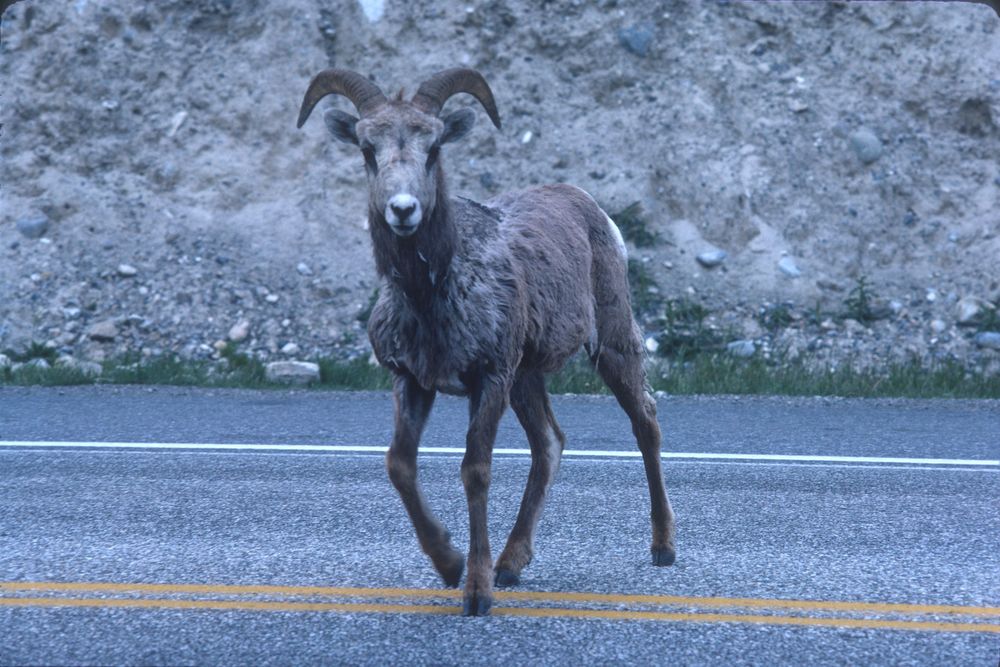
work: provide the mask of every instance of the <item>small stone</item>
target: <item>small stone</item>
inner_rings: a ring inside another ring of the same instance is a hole
[[[801,271],[797,266],[793,258],[788,256],[781,258],[778,263],[778,266],[782,273],[792,278],[796,278],[801,275]]]
[[[751,340],[737,340],[727,344],[727,351],[734,356],[742,358],[748,358],[753,356],[756,350],[755,343]]]
[[[73,320],[79,318],[81,313],[81,309],[77,307],[66,307],[62,309],[63,316],[67,319]]]
[[[318,364],[310,362],[294,361],[269,362],[265,367],[265,376],[268,381],[286,384],[305,385],[320,380],[320,370]]]
[[[117,271],[118,275],[124,277],[133,277],[137,275],[138,271],[135,267],[131,265],[126,263],[118,264]]]
[[[649,353],[654,354],[658,351],[659,347],[658,341],[654,337],[650,336],[645,339],[645,348]]]
[[[935,319],[930,322],[930,327],[932,331],[936,334],[941,334],[947,330],[947,324],[943,320],[939,319]]]
[[[94,341],[103,342],[108,342],[112,341],[116,338],[118,331],[114,321],[109,319],[95,323],[87,329],[87,336]]]
[[[479,179],[480,185],[485,189],[489,190],[493,190],[497,187],[497,183],[495,178],[492,173],[488,172],[480,173]]]
[[[998,350],[1000,350],[1000,332],[981,332],[976,335],[974,339],[975,342],[978,346]]]
[[[863,127],[850,134],[849,141],[852,148],[861,162],[865,164],[870,164],[877,160],[881,157],[883,150],[882,142],[872,130],[866,127]]]
[[[958,324],[972,324],[979,316],[983,309],[982,300],[975,297],[964,297],[956,303],[957,317]]]
[[[223,340],[218,340],[213,343],[213,349],[217,352],[222,353],[228,347],[228,343]]]
[[[11,360],[8,356],[4,354],[0,354],[0,370],[4,370],[10,368],[11,364]]]
[[[820,278],[816,281],[816,285],[822,289],[838,292],[842,292],[844,290],[844,286],[838,282],[831,279]]]
[[[644,23],[633,25],[619,30],[618,35],[620,44],[629,52],[640,57],[646,57],[654,38],[653,25],[645,21]]]
[[[250,323],[246,320],[241,320],[232,326],[229,330],[227,337],[231,342],[241,342],[248,337],[250,329]]]
[[[312,276],[313,272],[311,268],[304,262],[299,262],[296,267],[298,273],[303,276]]]
[[[531,130],[526,130],[523,134],[521,138],[521,143],[526,145],[526,144],[530,143],[533,137],[533,134]]]
[[[925,300],[929,303],[933,303],[937,300],[938,296],[936,290],[932,289],[928,289],[925,294]]]
[[[728,255],[728,253],[722,250],[716,249],[698,254],[696,258],[701,265],[707,268],[712,268],[718,266],[724,262]]]
[[[808,110],[809,108],[808,104],[797,98],[793,98],[788,101],[788,107],[792,112],[797,113],[802,113]]]
[[[281,352],[286,355],[292,356],[298,354],[300,350],[299,346],[293,342],[288,342],[281,348]]]
[[[845,332],[849,334],[858,333],[864,329],[863,325],[855,319],[851,318],[846,318],[842,321],[842,325]]]
[[[49,226],[49,222],[47,217],[39,215],[20,219],[16,223],[17,230],[24,236],[31,239],[35,239],[39,238],[45,234]]]
[[[40,358],[34,358],[26,362],[25,362],[24,366],[31,368],[46,369],[52,368],[47,360],[39,357]]]
[[[277,303],[280,297],[276,294],[268,294],[265,298],[265,302],[272,304]]]
[[[182,110],[175,113],[172,117],[170,122],[170,126],[167,132],[167,137],[172,138],[175,136],[185,121],[188,115],[187,111]]]
[[[668,398],[669,396],[666,391],[661,390],[657,390],[653,392],[653,397],[658,400]]]

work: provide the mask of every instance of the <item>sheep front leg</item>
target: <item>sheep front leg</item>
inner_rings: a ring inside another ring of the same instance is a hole
[[[398,374],[394,380],[395,425],[392,443],[386,457],[386,466],[390,479],[397,490],[410,517],[423,551],[428,555],[447,586],[458,587],[463,569],[462,554],[451,545],[449,533],[429,509],[417,480],[416,459],[420,437],[434,401],[435,392],[423,389],[410,374]]]
[[[463,616],[480,616],[488,614],[492,605],[492,570],[493,566],[488,535],[487,501],[491,472],[492,451],[500,419],[506,406],[507,392],[501,383],[484,379],[470,397],[470,425],[467,436],[466,452],[461,467],[462,478],[468,502],[470,525],[470,545],[467,564],[467,574],[464,595]]]

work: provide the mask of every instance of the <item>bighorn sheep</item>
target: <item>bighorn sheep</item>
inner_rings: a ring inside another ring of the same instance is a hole
[[[338,140],[360,146],[368,176],[370,229],[377,272],[386,283],[369,319],[368,330],[375,356],[394,376],[395,430],[386,460],[388,474],[409,514],[422,547],[447,585],[458,586],[463,570],[463,556],[451,545],[449,534],[428,508],[417,481],[416,460],[419,440],[437,391],[470,397],[470,421],[461,473],[469,507],[470,537],[463,614],[487,615],[492,603],[492,586],[513,586],[532,557],[533,536],[544,499],[557,468],[565,440],[550,407],[543,374],[556,371],[583,346],[630,419],[643,458],[651,500],[653,565],[671,565],[675,560],[674,519],[662,478],[656,404],[647,391],[641,335],[631,313],[624,242],[616,226],[588,194],[570,185],[551,185],[501,194],[483,204],[448,196],[440,149],[471,131],[476,113],[466,108],[438,117],[447,99],[460,92],[478,99],[497,129],[501,123],[493,95],[483,76],[471,69],[445,69],[421,84],[411,100],[389,99],[370,80],[348,70],[330,69],[317,74],[307,89],[297,123],[301,128],[320,99],[329,94],[345,95],[356,107],[361,119],[333,109],[327,115],[327,126]],[[494,571],[487,531],[487,495],[495,434],[508,400],[525,431],[531,448],[531,467],[516,522]]]

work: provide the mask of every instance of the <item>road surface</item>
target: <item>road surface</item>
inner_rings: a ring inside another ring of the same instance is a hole
[[[385,475],[380,450],[389,439],[391,400],[387,394],[122,387],[74,388],[0,388],[0,664],[676,664],[842,664],[997,665],[1000,651],[1000,403],[983,401],[881,401],[761,398],[671,398],[660,401],[667,487],[678,516],[678,564],[668,569],[648,565],[649,523],[644,477],[626,419],[607,397],[558,397],[553,406],[570,442],[539,529],[534,562],[523,573],[521,586],[499,596],[490,618],[462,619],[458,593],[441,588]],[[463,401],[441,398],[429,425],[419,471],[429,500],[461,546],[467,543],[466,509],[458,470],[467,411]],[[491,537],[496,555],[512,524],[528,467],[525,438],[509,415],[500,428],[490,498]]]

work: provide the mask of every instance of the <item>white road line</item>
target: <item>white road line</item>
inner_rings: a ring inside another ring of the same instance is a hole
[[[284,452],[385,453],[387,446],[343,445],[269,444],[263,443],[171,443],[44,441],[0,441],[0,447],[17,448],[68,449],[74,448],[129,449],[278,451]],[[1000,468],[1000,460],[935,458],[842,456],[832,455],[801,455],[697,452],[664,452],[661,458],[707,461],[762,461],[778,463],[848,463],[935,466],[979,466]],[[642,455],[637,451],[619,450],[578,450],[568,449],[563,452],[563,457],[577,457],[623,459],[638,458]],[[464,449],[455,447],[440,447],[426,446],[420,448],[421,453],[460,455],[464,454]],[[530,450],[522,448],[494,448],[494,454],[529,456]]]

